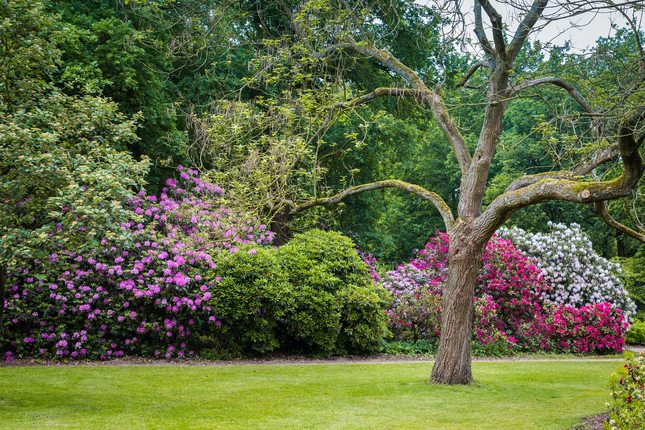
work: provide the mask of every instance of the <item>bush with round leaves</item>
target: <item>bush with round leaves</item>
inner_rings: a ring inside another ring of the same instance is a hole
[[[208,272],[204,279],[213,285],[209,302],[213,313],[220,321],[213,335],[211,346],[218,352],[232,353],[236,355],[269,353],[280,347],[279,334],[281,321],[293,306],[291,288],[277,258],[277,253],[273,248],[245,245],[233,251],[218,254],[214,261],[215,268]]]
[[[374,284],[369,269],[357,251],[352,240],[336,232],[328,232],[320,230],[312,230],[305,233],[295,235],[293,239],[279,249],[280,262],[288,277],[296,298],[295,305],[286,321],[287,332],[293,341],[317,353],[363,353],[376,350],[380,341],[386,332],[385,308],[387,303],[385,290]]]

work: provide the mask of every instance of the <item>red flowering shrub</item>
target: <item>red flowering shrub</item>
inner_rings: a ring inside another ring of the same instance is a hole
[[[536,265],[514,246],[510,240],[494,236],[487,245],[483,257],[483,265],[477,279],[475,294],[474,338],[483,345],[493,344],[528,350],[552,350],[583,352],[605,352],[622,350],[624,332],[627,327],[621,310],[604,303],[585,306],[578,309],[546,305],[543,299],[550,290]],[[435,305],[430,312],[427,303],[434,303],[441,294],[446,283],[448,271],[448,234],[439,232],[425,246],[409,264],[400,266],[395,270],[387,273],[382,283],[393,295],[394,299],[388,311],[391,330],[400,340],[421,337],[430,338],[437,337],[440,324],[440,304]]]
[[[624,334],[629,324],[625,321],[622,310],[613,307],[607,302],[596,304],[586,305],[576,309],[569,306],[558,305],[551,308],[545,323],[545,329],[551,344],[556,350],[580,353],[597,352],[601,353],[608,352],[622,351],[624,343]]]

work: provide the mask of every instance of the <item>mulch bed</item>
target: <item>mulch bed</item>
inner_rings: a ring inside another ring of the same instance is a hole
[[[600,414],[588,417],[583,420],[583,423],[573,427],[571,430],[604,430],[603,423],[607,421],[608,417],[607,413]]]
[[[216,360],[196,358],[177,360],[170,360],[132,356],[102,361],[94,360],[71,360],[67,361],[36,359],[16,359],[11,362],[0,361],[0,367],[51,366],[112,366],[145,365],[168,366],[174,365],[191,366],[264,365],[340,364],[374,364],[432,362],[435,357],[428,355],[406,355],[377,354],[368,356],[348,356],[317,358],[313,357],[292,355],[277,355],[261,358],[250,358],[226,360]],[[617,357],[590,356],[586,357],[571,355],[556,356],[517,355],[508,357],[473,357],[473,361],[581,361],[600,360],[623,361]]]

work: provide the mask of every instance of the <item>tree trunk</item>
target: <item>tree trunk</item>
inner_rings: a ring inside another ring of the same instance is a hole
[[[625,257],[626,255],[625,236],[624,234],[619,232],[616,236],[617,246],[617,256],[620,257]]]
[[[473,325],[473,298],[477,275],[482,264],[483,246],[475,245],[472,241],[469,228],[457,228],[450,236],[448,281],[444,292],[440,341],[437,357],[432,371],[431,382],[443,384],[466,384],[472,381],[471,360],[471,345]]]
[[[290,240],[292,236],[292,232],[289,224],[290,218],[288,211],[283,211],[283,212],[276,214],[273,219],[270,226],[270,230],[274,233],[273,245],[279,246],[285,244]]]

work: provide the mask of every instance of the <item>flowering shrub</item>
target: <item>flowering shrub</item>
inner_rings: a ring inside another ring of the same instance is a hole
[[[641,429],[645,427],[645,353],[641,353],[640,355],[628,357],[627,361],[623,367],[612,376],[611,391],[612,402],[609,405],[609,418],[608,422],[604,424],[605,429],[610,430],[622,430]]]
[[[438,338],[440,333],[441,301],[441,293],[438,289],[422,286],[414,291],[403,292],[398,294],[390,307],[386,312],[388,317],[388,327],[397,340],[414,340]]]
[[[620,309],[615,308],[608,303],[589,304],[576,309],[568,306],[555,305],[551,308],[546,321],[545,328],[552,347],[558,350],[580,353],[598,352],[602,353],[622,351],[624,343],[624,334],[628,326]]]
[[[546,292],[544,298],[547,302],[576,308],[586,305],[608,302],[613,306],[623,310],[624,316],[629,320],[636,310],[634,303],[629,297],[619,276],[620,266],[607,260],[596,253],[589,238],[577,224],[566,225],[549,223],[551,230],[548,234],[542,233],[530,233],[515,227],[500,232],[503,236],[511,239],[522,251],[535,260],[543,275],[546,282],[554,288]]]
[[[122,225],[130,240],[118,246],[103,239],[100,249],[83,254],[62,248],[50,254],[47,261],[27,260],[23,266],[9,274],[9,294],[5,306],[8,336],[3,341],[5,348],[23,356],[108,358],[133,353],[170,357],[190,355],[193,332],[207,333],[221,326],[211,304],[213,287],[221,280],[218,276],[203,280],[203,274],[216,269],[212,256],[219,252],[235,252],[238,246],[250,243],[269,244],[273,236],[263,225],[258,226],[222,205],[220,201],[221,189],[200,179],[196,171],[180,168],[180,181],[169,179],[159,198],[140,193],[130,200],[131,220]]]
[[[476,321],[475,336],[483,344],[503,339],[513,344],[518,342],[518,338],[530,338],[537,333],[533,322],[542,320],[542,307],[540,301],[541,294],[548,289],[535,265],[517,250],[509,240],[495,236],[487,245],[483,258],[483,267],[477,279],[476,297],[483,299],[476,308],[480,313]],[[409,264],[400,266],[395,270],[387,273],[382,284],[393,294],[394,300],[389,312],[391,329],[406,338],[410,335],[410,330],[414,335],[438,335],[440,305],[432,306],[440,296],[447,279],[448,267],[448,234],[439,232],[435,237],[431,238],[425,246]],[[428,321],[432,316],[435,321]]]
[[[486,348],[501,351],[510,349],[543,350],[555,349],[560,351],[595,352],[622,351],[623,336],[627,326],[622,310],[604,302],[589,304],[578,309],[558,304],[544,303],[543,298],[550,294],[550,288],[537,266],[506,238],[494,236],[487,245],[483,257],[483,265],[476,281],[474,315],[474,338]],[[387,273],[381,284],[392,293],[393,299],[388,312],[390,330],[401,340],[438,337],[440,327],[441,304],[439,299],[447,280],[448,266],[448,234],[438,233],[425,246],[409,264],[402,265]]]
[[[337,233],[314,231],[296,236],[290,243],[279,249],[267,246],[273,238],[267,228],[222,205],[220,188],[202,180],[194,170],[180,168],[179,180],[169,179],[159,198],[139,193],[130,200],[131,219],[121,226],[127,237],[126,242],[112,243],[104,239],[100,248],[92,252],[78,253],[59,246],[46,261],[28,260],[9,276],[10,294],[5,303],[8,324],[0,342],[6,360],[18,356],[106,359],[131,354],[148,355],[169,358],[190,356],[205,348],[216,355],[262,354],[282,348],[313,353],[366,352],[376,349],[385,332],[385,291],[372,284],[370,274],[351,240]]]

